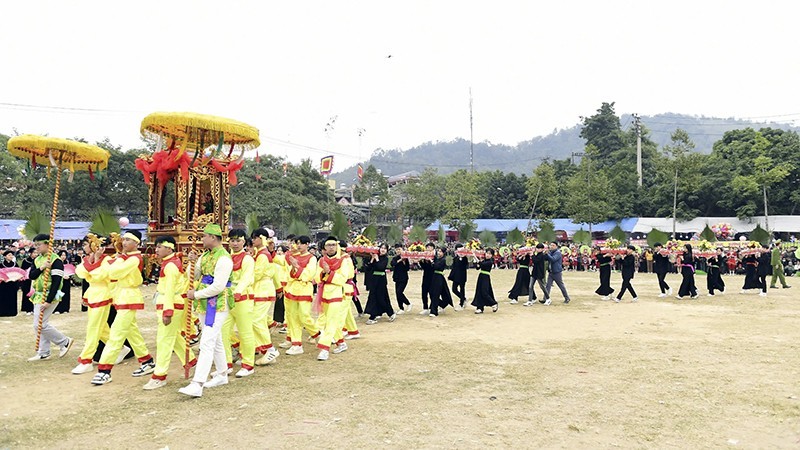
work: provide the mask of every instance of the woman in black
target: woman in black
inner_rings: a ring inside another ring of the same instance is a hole
[[[685,244],[683,254],[678,256],[678,259],[676,264],[679,268],[682,276],[682,281],[676,298],[681,299],[687,295],[694,299],[698,296],[694,278],[695,266],[695,261],[692,252],[692,248],[690,244]]]
[[[721,248],[719,248],[716,255],[707,258],[707,282],[708,296],[715,296],[715,290],[721,293],[724,292],[725,286],[721,273],[721,269],[724,265],[724,256]]]
[[[617,255],[617,259],[620,260],[621,273],[622,277],[622,285],[620,291],[614,299],[615,302],[619,303],[627,289],[632,296],[632,301],[635,302],[639,300],[631,282],[634,276],[636,267],[636,258],[634,255],[635,247],[630,245],[627,248],[627,252],[623,259],[622,255]]]
[[[7,317],[16,316],[18,312],[17,307],[17,300],[19,288],[19,282],[15,281],[9,281],[7,282],[0,282],[0,317]],[[4,253],[4,257],[0,267],[5,268],[11,268],[16,267],[16,261],[14,252],[9,250]]]
[[[69,313],[70,308],[70,304],[71,278],[65,275],[63,279],[61,288],[62,296],[60,301],[54,311],[54,314]],[[58,255],[64,265],[69,264],[67,257],[68,256],[66,250],[61,250]]]
[[[429,299],[431,284],[433,277],[433,262],[428,260],[422,260],[418,263],[423,271],[421,289],[421,294],[423,306],[423,309],[420,313],[420,315],[430,314],[429,303]],[[425,247],[425,252],[434,252],[435,244],[428,242]]]
[[[611,272],[613,259],[610,255],[602,253],[599,248],[595,248],[595,255],[598,265],[600,286],[596,289],[595,293],[601,296],[601,300],[609,300],[611,295],[614,291],[610,284]]]
[[[21,312],[23,312],[27,315],[32,315],[33,311],[33,305],[29,297],[32,285],[31,279],[27,279],[21,283],[22,297],[21,308]],[[26,271],[30,270],[34,263],[34,256],[32,251],[31,253],[27,253],[21,264],[21,269]]]
[[[407,286],[409,278],[408,273],[410,268],[408,259],[402,258],[401,253],[404,247],[400,244],[395,244],[395,250],[396,254],[392,259],[391,263],[392,273],[392,277],[395,287],[395,294],[399,309],[398,313],[402,313],[407,311],[411,312],[411,304],[410,302],[404,293],[404,291]]]
[[[435,256],[432,264],[433,268],[433,277],[431,281],[430,296],[430,310],[429,317],[437,317],[441,308],[442,312],[448,305],[453,307],[453,302],[444,275],[444,271],[446,268],[446,260],[444,247],[435,249]]]
[[[377,323],[377,319],[384,314],[388,315],[391,323],[396,319],[396,315],[391,305],[389,296],[385,271],[388,265],[388,244],[380,244],[379,254],[373,254],[370,260],[365,266],[366,273],[373,275],[370,278],[371,283],[365,312],[369,314],[369,318],[365,323],[369,325]]]
[[[514,304],[518,303],[518,299],[521,295],[523,297],[529,295],[529,288],[531,277],[530,269],[531,263],[531,255],[525,255],[518,258],[519,267],[516,274],[515,282],[508,294],[508,298],[512,299],[509,303]],[[535,294],[532,299],[536,299]]]
[[[763,296],[767,296],[767,284],[766,277],[772,275],[771,253],[767,247],[762,245],[761,252],[757,259],[758,263],[757,268],[758,279],[761,286],[762,292],[758,295]]]
[[[478,262],[478,266],[479,274],[476,285],[475,295],[471,305],[476,307],[475,314],[482,314],[487,306],[491,307],[493,312],[498,311],[498,304],[494,297],[490,274],[494,260],[494,249],[487,249],[483,260]]]
[[[762,287],[759,282],[758,269],[758,260],[756,254],[750,253],[742,258],[742,264],[745,270],[745,275],[744,282],[741,293],[743,294],[750,289],[761,289]],[[750,251],[755,250],[755,248],[751,248]]]
[[[467,271],[469,263],[466,257],[460,256],[454,254],[451,270],[449,274],[448,279],[452,281],[452,293],[459,298],[459,306],[463,309],[466,301],[465,290],[465,286],[467,279]],[[461,244],[457,244],[455,248],[457,250],[464,246]]]

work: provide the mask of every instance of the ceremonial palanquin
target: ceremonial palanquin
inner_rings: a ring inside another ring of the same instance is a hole
[[[175,237],[180,250],[185,250],[199,238],[197,231],[210,223],[219,224],[224,233],[229,229],[231,212],[230,197],[230,186],[238,184],[236,173],[244,164],[244,151],[259,146],[258,130],[246,124],[228,119],[191,113],[155,113],[145,117],[141,125],[142,134],[156,140],[156,151],[150,155],[141,155],[135,165],[143,174],[145,183],[149,185],[148,222],[148,239],[150,243],[160,236],[167,235]]]

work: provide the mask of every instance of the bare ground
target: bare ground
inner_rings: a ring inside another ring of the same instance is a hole
[[[176,391],[185,383],[175,358],[167,388],[143,392],[144,379],[129,376],[136,363],[128,361],[115,369],[113,383],[98,388],[89,384],[91,375],[70,375],[83,341],[84,316],[74,306],[71,314],[52,317],[55,325],[79,341],[67,357],[36,363],[24,361],[34,353],[30,316],[0,319],[0,448],[305,448],[471,448],[494,447],[535,448],[800,448],[799,284],[795,289],[770,291],[768,298],[738,294],[741,277],[727,277],[729,295],[693,300],[658,299],[655,277],[641,273],[633,280],[641,301],[603,302],[592,294],[596,286],[596,273],[569,273],[564,276],[574,300],[565,306],[557,292],[552,306],[509,305],[504,294],[513,282],[513,270],[492,273],[501,311],[480,316],[449,310],[437,319],[419,315],[419,273],[413,273],[408,292],[416,311],[393,322],[361,327],[363,339],[351,341],[351,349],[324,362],[315,361],[316,351],[309,343],[303,356],[281,356],[276,366],[258,369],[254,376],[206,391],[202,399],[187,399]],[[138,320],[151,352],[155,350],[156,318],[151,304]],[[475,282],[471,272],[467,297]],[[667,280],[677,287],[676,275]],[[619,286],[617,273],[611,283]]]

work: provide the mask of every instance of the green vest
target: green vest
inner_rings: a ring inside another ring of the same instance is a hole
[[[36,304],[43,303],[47,297],[47,292],[44,291],[45,281],[47,281],[47,290],[51,289],[50,283],[51,275],[51,269],[45,269],[33,283],[34,294],[31,298],[31,303]],[[40,255],[35,259],[34,264],[36,268],[40,268],[46,264],[48,258],[43,255]],[[50,253],[49,260],[52,262],[56,261],[59,257],[54,253]],[[61,297],[60,295],[56,295],[56,297],[53,301],[54,303],[59,301]],[[58,286],[59,292],[63,285],[63,275],[62,277],[61,284]]]
[[[226,258],[231,259],[230,254],[221,246],[213,250],[204,252],[201,259],[201,277],[209,276],[213,277],[217,262],[221,258]],[[229,286],[217,295],[217,311],[230,311],[234,306],[234,297],[232,288]],[[195,309],[202,312],[206,311],[207,299],[195,299],[194,304]],[[195,290],[203,290],[211,284],[202,283],[202,278]]]

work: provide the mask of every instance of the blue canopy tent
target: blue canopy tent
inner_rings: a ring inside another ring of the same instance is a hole
[[[70,221],[57,221],[55,231],[55,240],[80,240],[88,233],[91,226],[91,222]],[[17,228],[25,225],[26,220],[0,220],[0,240],[11,240],[15,241],[21,239]],[[124,229],[129,230],[137,230],[141,232],[144,238],[147,230],[147,224],[131,224]]]
[[[476,219],[472,221],[476,224],[476,232],[488,231],[496,233],[507,233],[516,228],[524,232],[528,229],[529,223],[529,219]],[[625,218],[620,221],[608,221],[592,225],[592,232],[610,232],[615,226],[619,225],[623,231],[629,233],[633,231],[639,218]],[[589,232],[589,224],[575,223],[567,218],[552,219],[555,231],[564,231],[570,236],[581,229]],[[427,227],[425,231],[437,231],[441,222],[437,220]],[[538,220],[535,219],[530,221],[531,228],[538,228]],[[446,232],[451,228],[446,224],[442,224]]]

